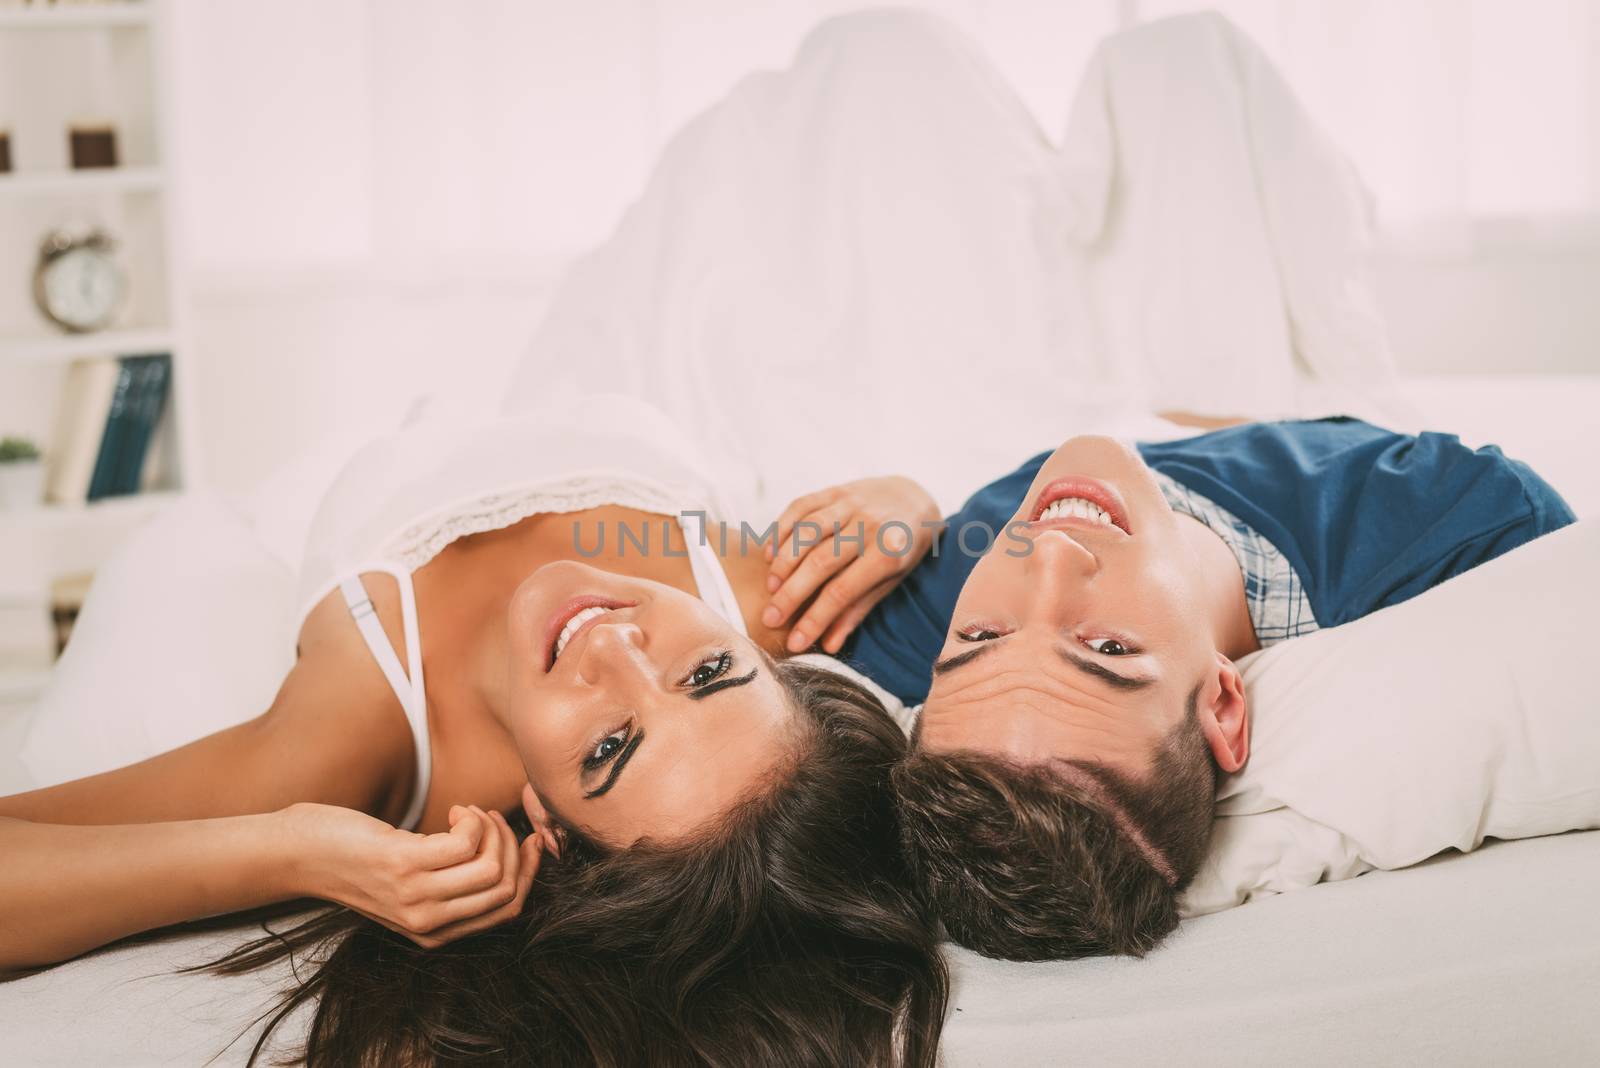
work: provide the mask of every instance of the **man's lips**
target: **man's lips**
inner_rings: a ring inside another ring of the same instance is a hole
[[[556,660],[556,643],[567,624],[578,614],[586,609],[597,607],[613,610],[622,608],[633,607],[636,602],[619,601],[615,599],[594,595],[581,595],[566,602],[554,613],[547,624],[544,647],[547,655],[545,672],[552,670]],[[583,624],[568,640],[566,648],[570,647],[604,616],[598,615]]]
[[[1046,485],[1037,497],[1030,514],[1029,523],[1039,523],[1042,515],[1051,504],[1063,499],[1080,498],[1097,506],[1107,513],[1113,525],[1125,534],[1131,535],[1127,507],[1120,494],[1114,487],[1098,480],[1081,476],[1070,476],[1054,480]],[[1081,525],[1087,522],[1099,526],[1092,520],[1083,520],[1069,517],[1048,521],[1054,523]]]

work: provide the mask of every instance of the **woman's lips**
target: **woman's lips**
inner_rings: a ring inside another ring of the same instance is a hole
[[[1104,510],[1110,518],[1113,525],[1125,534],[1131,535],[1127,507],[1120,494],[1114,487],[1098,480],[1081,476],[1071,476],[1053,480],[1041,490],[1030,513],[1030,523],[1037,523],[1045,510],[1056,501],[1072,498],[1079,498],[1090,502]],[[1087,521],[1068,518],[1051,522],[1080,523]]]
[[[544,646],[547,656],[545,672],[552,670],[556,660],[555,647],[561,633],[574,616],[588,608],[598,607],[610,610],[633,607],[635,603],[594,595],[582,595],[565,602],[551,617],[547,625]],[[596,616],[583,624],[567,641],[568,648],[604,616]]]

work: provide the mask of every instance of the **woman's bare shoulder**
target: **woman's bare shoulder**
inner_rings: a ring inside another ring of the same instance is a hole
[[[376,664],[341,590],[336,587],[330,591],[309,610],[301,624],[297,641],[297,657],[302,660],[313,659],[319,667],[334,669],[350,660],[364,660]],[[397,580],[382,572],[362,575],[362,583],[373,609],[401,664],[410,670],[407,663],[401,603]],[[390,692],[385,682],[383,692]]]
[[[273,811],[304,800],[360,809],[393,822],[403,814],[414,779],[415,763],[408,720],[341,601],[336,608],[345,615],[340,621],[325,604],[317,606],[302,632],[301,655],[287,674],[269,708],[256,717],[130,766],[0,800],[0,815],[58,823],[98,824],[155,822],[219,817]],[[398,627],[398,598],[391,612]]]

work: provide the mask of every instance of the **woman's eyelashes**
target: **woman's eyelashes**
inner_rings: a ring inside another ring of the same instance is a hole
[[[753,668],[741,676],[730,675],[734,665],[734,654],[728,650],[723,650],[702,660],[679,684],[688,699],[698,701],[729,688],[742,686],[751,682],[756,678],[759,668]]]
[[[966,642],[976,642],[991,641],[1003,636],[1008,632],[997,625],[985,624],[972,624],[957,631],[956,636],[958,640]]]
[[[679,685],[693,690],[703,688],[725,675],[732,667],[733,658],[731,651],[723,650],[706,658],[696,665],[691,672],[680,681]]]
[[[722,650],[701,660],[678,684],[695,696],[713,691],[733,666],[733,653],[728,650]],[[633,734],[632,722],[616,726],[592,748],[582,760],[582,766],[585,772],[595,771],[614,761],[628,746]],[[723,685],[740,681],[728,680]]]
[[[608,763],[621,751],[628,742],[631,728],[631,724],[625,724],[613,730],[598,742],[583,760],[582,765],[585,771],[596,770]]]
[[[1114,638],[1093,638],[1083,640],[1083,644],[1093,651],[1104,656],[1121,657],[1136,655],[1139,650],[1131,644]]]

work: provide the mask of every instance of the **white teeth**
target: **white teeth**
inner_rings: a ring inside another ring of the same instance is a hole
[[[1065,518],[1079,518],[1093,521],[1105,525],[1112,525],[1111,517],[1106,511],[1086,499],[1070,497],[1055,500],[1040,515],[1040,521]]]
[[[554,645],[554,656],[558,658],[573,635],[588,621],[613,610],[600,606],[593,606],[579,611],[567,622],[559,634]]]

